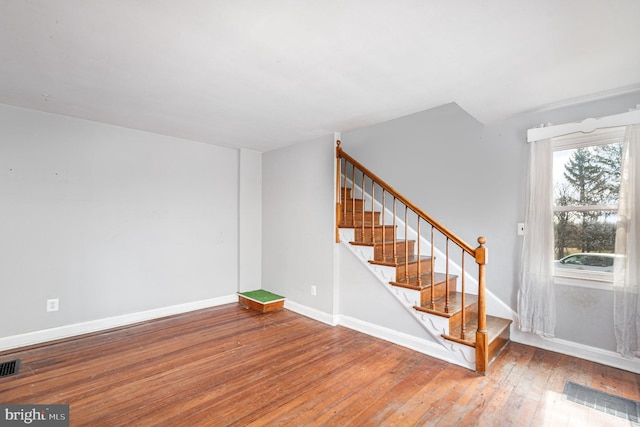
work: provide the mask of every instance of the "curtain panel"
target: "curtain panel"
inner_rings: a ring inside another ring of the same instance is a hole
[[[640,252],[638,247],[640,240],[640,196],[638,192],[640,188],[640,125],[627,126],[623,149],[621,173],[621,180],[615,250],[617,255],[614,262],[614,327],[617,346],[617,351],[626,357],[640,357],[640,318],[638,309],[640,308]]]
[[[522,267],[518,297],[519,327],[521,331],[533,333],[547,337],[554,336],[556,320],[556,312],[553,271],[553,247],[554,241],[553,218],[553,152],[550,138],[530,143],[528,171],[528,183],[525,219],[525,230],[522,255]]]

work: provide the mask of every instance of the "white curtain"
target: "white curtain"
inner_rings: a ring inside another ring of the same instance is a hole
[[[639,344],[640,340],[640,318],[638,310],[640,306],[640,254],[639,250],[640,234],[640,196],[637,192],[640,188],[640,125],[634,125],[627,128],[623,150],[621,174],[621,181],[615,249],[617,256],[614,263],[614,326],[618,352],[627,357],[640,356]]]
[[[518,295],[518,310],[520,330],[544,336],[551,337],[555,334],[556,313],[553,270],[553,253],[554,241],[553,218],[553,154],[550,138],[530,143],[530,151],[528,171],[528,184],[525,220],[525,231],[523,244],[521,277]]]

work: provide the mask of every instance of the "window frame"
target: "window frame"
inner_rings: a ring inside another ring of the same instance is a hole
[[[584,148],[623,142],[625,134],[625,126],[597,129],[589,133],[578,132],[566,135],[551,138],[551,148],[553,152]],[[604,290],[613,290],[613,273],[599,271],[558,268],[554,266],[553,273],[555,285],[572,286]],[[618,210],[618,205],[556,206],[554,198],[553,213],[572,211],[605,211]]]

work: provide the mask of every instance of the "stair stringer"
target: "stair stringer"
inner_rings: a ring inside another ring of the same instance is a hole
[[[419,291],[393,286],[389,282],[395,280],[395,268],[368,263],[373,259],[373,248],[368,246],[352,245],[348,243],[354,240],[354,233],[353,229],[341,228],[340,233],[340,241],[373,275],[384,288],[392,294],[395,298],[428,334],[435,343],[446,352],[428,349],[422,349],[424,353],[437,358],[475,371],[475,348],[460,344],[444,339],[441,335],[449,333],[449,323],[447,318],[415,310],[414,306],[419,305],[420,298]]]

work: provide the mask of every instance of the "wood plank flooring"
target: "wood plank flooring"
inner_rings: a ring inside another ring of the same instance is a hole
[[[0,354],[0,362],[20,357],[22,366],[18,375],[0,378],[0,404],[70,404],[71,426],[317,426],[631,426],[631,422],[564,400],[561,393],[567,380],[635,400],[640,400],[640,375],[531,347],[510,343],[497,361],[491,365],[489,376],[484,376],[343,327],[331,327],[286,310],[262,314],[234,303],[63,342]]]

